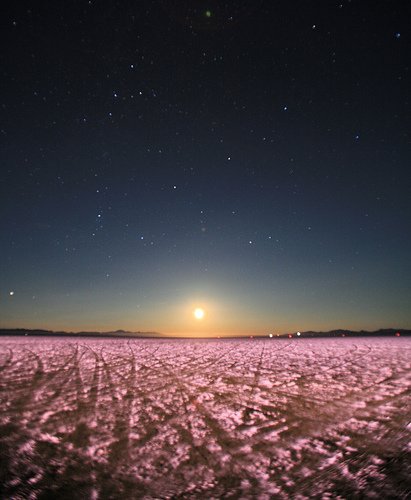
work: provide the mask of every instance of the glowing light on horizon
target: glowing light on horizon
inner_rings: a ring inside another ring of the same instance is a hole
[[[196,308],[193,312],[194,317],[198,320],[202,320],[204,318],[205,314],[204,310],[201,308]]]

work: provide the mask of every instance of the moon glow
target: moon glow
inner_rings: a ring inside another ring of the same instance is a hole
[[[193,312],[194,317],[198,320],[202,320],[204,317],[205,313],[203,309],[201,308],[196,308]]]

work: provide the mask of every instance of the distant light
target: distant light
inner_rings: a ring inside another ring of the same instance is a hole
[[[297,336],[301,336],[301,333],[299,332],[297,332]]]
[[[395,33],[395,38],[399,39],[401,37],[401,33],[400,32],[396,32],[398,33]]]
[[[269,334],[269,337],[272,338],[273,336],[273,334]]]
[[[210,18],[212,14],[210,10],[206,10],[208,11],[205,11],[205,16],[208,18]]]
[[[203,318],[205,314],[204,310],[201,308],[197,308],[193,311],[194,317],[198,320],[204,319]]]
[[[292,334],[288,334],[288,338],[292,338],[294,336]]]
[[[400,332],[396,332],[395,336],[400,337],[401,336]]]
[[[13,296],[15,292],[14,291],[10,291],[9,294],[11,296]]]

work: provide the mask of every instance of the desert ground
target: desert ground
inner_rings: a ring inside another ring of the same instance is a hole
[[[147,499],[278,498],[411,498],[411,338],[370,338],[233,340],[117,339],[2,337],[0,341],[0,497],[15,499],[60,498],[143,498]]]

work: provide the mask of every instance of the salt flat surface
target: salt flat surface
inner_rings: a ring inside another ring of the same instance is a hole
[[[38,498],[260,498],[411,498],[411,339],[397,338],[230,340],[187,340],[32,338],[2,337],[0,341],[0,498]]]

